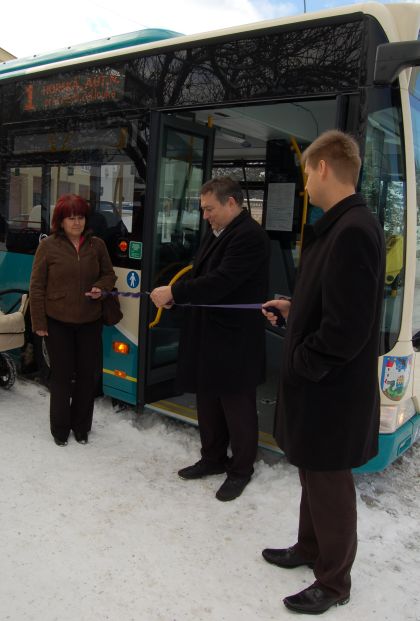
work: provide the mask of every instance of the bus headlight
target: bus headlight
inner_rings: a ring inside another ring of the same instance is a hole
[[[129,344],[128,344],[124,342],[117,341],[113,341],[112,343],[112,347],[113,351],[119,354],[127,355],[129,353],[130,349]]]
[[[416,411],[413,400],[411,398],[395,405],[382,405],[380,412],[380,433],[393,433],[408,420],[414,415]]]

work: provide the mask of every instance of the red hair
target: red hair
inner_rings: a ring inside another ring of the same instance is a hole
[[[72,194],[64,194],[58,198],[57,202],[54,209],[51,225],[51,229],[53,233],[60,233],[62,221],[67,217],[74,215],[84,216],[86,218],[88,217],[90,209],[88,202],[85,199],[78,195]]]

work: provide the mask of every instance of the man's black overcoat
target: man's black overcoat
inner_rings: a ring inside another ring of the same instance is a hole
[[[328,211],[312,226],[305,227],[301,261],[287,325],[282,373],[276,414],[275,439],[293,465],[311,470],[339,470],[360,466],[377,453],[379,424],[379,401],[378,374],[379,336],[383,295],[385,254],[383,233],[378,221],[370,212],[360,194],[354,194],[340,202]]]
[[[264,380],[265,351],[264,338],[264,319],[260,310],[241,310],[201,308],[185,308],[184,326],[181,335],[178,365],[178,384],[182,390],[189,392],[209,392],[215,394],[240,392],[256,386]],[[242,211],[216,238],[210,229],[200,246],[190,277],[173,285],[172,292],[175,303],[212,304],[262,303],[266,299],[268,278],[269,238],[262,228],[246,211]]]

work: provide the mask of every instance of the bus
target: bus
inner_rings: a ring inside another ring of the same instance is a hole
[[[363,162],[360,188],[384,229],[387,248],[386,275],[378,375],[381,398],[380,452],[363,470],[380,471],[415,443],[420,431],[420,201],[420,152],[419,5],[366,3],[189,36],[165,30],[146,30],[29,58],[0,63],[0,289],[27,290],[35,249],[48,232],[55,202],[62,193],[76,193],[89,200],[92,211],[89,225],[106,243],[118,277],[117,288],[128,295],[120,298],[124,317],[118,325],[103,328],[103,394],[140,410],[145,406],[191,423],[196,420],[194,395],[177,393],[175,378],[182,308],[157,313],[146,292],[187,276],[204,230],[199,199],[201,184],[214,175],[229,174],[241,183],[250,213],[267,231],[271,244],[269,300],[277,295],[293,295],[303,227],[320,217],[319,210],[308,202],[300,159],[302,151],[324,130],[336,128],[352,133],[360,144]],[[261,445],[276,448],[272,432],[285,327],[266,326],[266,382],[257,389]],[[21,356],[21,373],[33,371],[28,353],[33,349],[40,373],[46,365],[45,347],[27,328],[27,341]],[[2,309],[17,303],[11,292],[1,298]]]

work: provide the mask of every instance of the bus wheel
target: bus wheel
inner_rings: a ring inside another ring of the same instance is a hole
[[[16,378],[16,368],[15,364],[13,360],[9,355],[5,353],[0,353],[0,387],[7,389],[11,388],[15,382]]]

